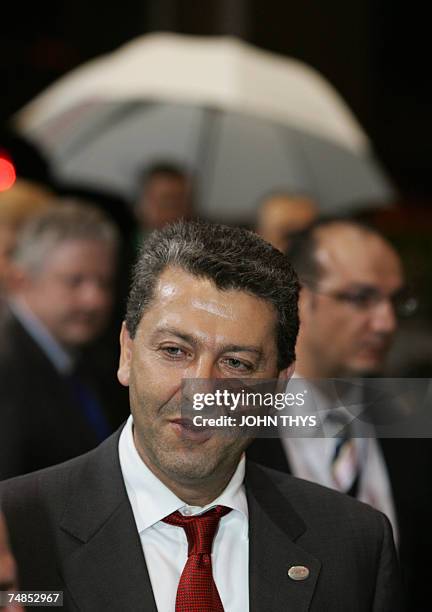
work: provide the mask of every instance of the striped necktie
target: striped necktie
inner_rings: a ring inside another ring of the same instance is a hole
[[[361,473],[361,463],[359,453],[359,447],[355,438],[352,437],[352,431],[351,424],[347,422],[346,416],[331,411],[327,416],[326,420],[327,424],[338,432],[332,440],[334,447],[330,467],[334,488],[351,496],[356,497],[358,493]]]

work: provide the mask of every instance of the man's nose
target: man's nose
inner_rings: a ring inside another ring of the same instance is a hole
[[[213,394],[215,390],[215,380],[217,377],[217,369],[214,363],[214,359],[209,354],[198,358],[189,365],[184,372],[182,384],[182,389],[183,399],[192,403],[192,398],[197,394]]]
[[[207,355],[202,355],[193,362],[188,369],[188,377],[198,379],[204,380],[208,380],[218,378],[219,374],[218,375],[217,363],[215,363],[215,360],[211,354],[205,354]]]
[[[112,297],[111,291],[100,283],[92,281],[88,281],[82,285],[80,295],[82,304],[91,309],[103,309],[110,306]]]
[[[372,324],[374,331],[387,334],[391,334],[394,333],[397,327],[398,323],[393,303],[390,299],[384,299],[376,305],[373,311]]]

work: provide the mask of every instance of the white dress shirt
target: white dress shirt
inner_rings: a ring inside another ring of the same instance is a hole
[[[317,437],[310,438],[288,437],[281,432],[281,440],[293,474],[298,477],[315,482],[333,489],[338,489],[332,471],[332,461],[338,441],[338,431],[337,426],[326,423],[326,417],[331,412],[348,417],[346,423],[353,421],[353,436],[352,440],[355,446],[360,468],[360,476],[357,499],[369,504],[384,513],[389,519],[393,528],[395,540],[397,541],[397,524],[392,492],[387,470],[381,449],[374,435],[374,429],[372,425],[355,418],[357,411],[360,415],[363,408],[360,401],[354,404],[353,397],[350,397],[349,410],[344,409],[339,402],[339,407],[333,407],[329,398],[324,396],[309,380],[306,385],[313,394],[315,406],[321,425]]]
[[[130,416],[121,434],[119,442],[119,454],[122,473],[142,545],[158,612],[174,612],[178,584],[187,559],[188,544],[184,529],[163,522],[162,519],[177,510],[186,515],[200,514],[217,505],[223,505],[233,510],[222,518],[213,543],[212,558],[213,575],[225,612],[246,612],[249,608],[249,574],[248,507],[243,483],[245,471],[245,457],[243,456],[233,476],[224,491],[212,502],[204,507],[196,507],[188,506],[157,478],[141,459],[136,449],[133,438],[133,420]]]

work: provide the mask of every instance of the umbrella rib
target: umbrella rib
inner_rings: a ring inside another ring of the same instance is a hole
[[[205,193],[207,198],[211,192],[210,187],[214,179],[214,174],[216,150],[216,140],[218,136],[217,124],[221,114],[219,110],[209,107],[203,107],[202,125],[198,140],[196,158],[196,176],[200,176],[200,202],[203,203],[203,194]],[[204,183],[207,183],[205,190]],[[204,207],[208,210],[208,206]]]
[[[294,136],[295,144],[299,157],[301,156],[303,167],[307,169],[308,177],[308,186],[309,184],[308,190],[313,197],[317,199],[319,204],[319,196],[317,188],[316,174],[314,172],[312,166],[303,146],[301,142],[301,138],[298,138],[295,128],[291,127],[287,127],[284,129],[289,129]],[[284,138],[284,142],[286,142],[287,138]]]

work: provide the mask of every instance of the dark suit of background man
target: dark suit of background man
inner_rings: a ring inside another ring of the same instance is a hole
[[[301,325],[297,346],[296,376],[312,380],[368,376],[375,376],[381,372],[398,323],[398,315],[409,314],[412,301],[404,291],[405,281],[400,258],[390,244],[374,230],[351,221],[335,220],[321,220],[297,237],[288,255],[303,284],[299,305]],[[341,437],[308,439],[282,437],[280,442],[275,439],[257,439],[249,450],[250,457],[270,467],[291,472],[295,475],[354,495],[385,513],[392,522],[397,538],[410,609],[416,612],[430,609],[427,577],[431,567],[428,557],[432,541],[425,526],[431,511],[431,453],[429,440],[373,439],[373,427],[356,422],[359,436],[346,441],[354,452],[341,452]],[[331,386],[320,384],[320,410],[333,409],[345,401],[344,396],[332,395]],[[430,546],[425,545],[425,536]]]
[[[95,377],[85,363],[80,366],[80,349],[96,338],[106,326],[111,308],[117,246],[117,232],[111,222],[97,209],[79,204],[60,202],[29,222],[21,234],[14,254],[15,278],[7,309],[0,320],[0,479],[21,474],[66,460],[93,448],[112,432],[98,391]]]
[[[292,371],[298,324],[297,303],[298,283],[286,256],[247,230],[200,223],[177,223],[153,234],[146,243],[136,269],[121,338],[119,381],[129,388],[132,415],[123,429],[90,453],[56,467],[2,483],[0,491],[22,589],[63,589],[66,609],[86,611],[235,612],[270,611],[394,612],[400,609],[394,547],[389,524],[384,515],[349,497],[245,461],[243,452],[250,441],[240,429],[228,432],[193,428],[180,409],[181,385],[183,379],[214,379],[287,380]]]

